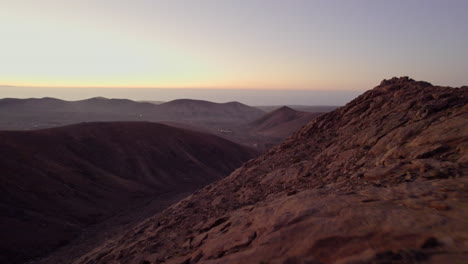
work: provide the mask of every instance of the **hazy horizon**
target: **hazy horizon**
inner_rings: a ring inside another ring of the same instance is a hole
[[[248,1],[216,0],[187,1],[121,0],[78,1],[70,0],[18,0],[12,1],[0,0],[0,34],[2,38],[0,45],[0,85],[72,87],[145,87],[190,88],[203,87],[225,89],[253,89],[342,91],[360,91],[372,88],[382,79],[397,76],[409,76],[415,79],[448,86],[459,86],[467,84],[468,42],[468,1],[406,0],[387,1],[381,0],[363,1],[252,0]],[[0,97],[6,92],[2,87]],[[347,101],[346,96],[338,102]]]
[[[43,87],[32,87],[0,86],[1,91],[0,98],[21,98],[19,99],[51,97],[70,101],[81,100],[96,97],[127,99],[138,101],[169,101],[177,99],[188,99],[205,100],[220,103],[235,101],[250,105],[264,106],[271,105],[325,105],[340,106],[345,104],[353,99],[364,91],[324,91],[302,90],[278,90],[256,89],[199,89],[193,88],[187,89],[179,88],[175,89],[167,88],[91,88],[87,87],[81,88],[68,88],[64,89],[60,87],[47,88]]]

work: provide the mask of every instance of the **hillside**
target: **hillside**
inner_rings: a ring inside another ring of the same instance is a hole
[[[215,130],[211,130],[211,132],[235,142],[254,148],[262,152],[280,143],[289,136],[309,122],[324,113],[312,113],[297,111],[288,107],[281,107],[269,113],[264,114],[260,117],[250,122],[219,125]]]
[[[468,87],[456,88],[440,87],[403,77],[385,80],[378,86],[360,96],[343,107],[319,117],[281,144],[254,160],[250,161],[226,178],[206,187],[167,209],[160,215],[147,219],[136,228],[120,234],[73,263],[270,263],[466,263],[468,259],[468,223],[468,181],[465,176],[468,169]]]
[[[0,243],[0,263],[19,263],[32,257],[39,256],[59,246],[66,244],[80,233],[84,227],[97,223],[128,208],[157,199],[162,195],[192,191],[224,176],[255,155],[254,151],[213,135],[205,134],[154,123],[135,122],[119,123],[87,123],[51,129],[31,131],[0,131],[0,208],[1,223],[0,236],[7,239],[2,239]]]
[[[251,132],[262,135],[267,136],[282,138],[283,139],[299,129],[306,124],[315,118],[321,115],[323,113],[312,113],[297,111],[291,108],[284,106],[265,115],[255,121],[250,123],[251,128]]]

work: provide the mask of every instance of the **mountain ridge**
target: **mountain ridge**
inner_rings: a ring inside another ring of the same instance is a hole
[[[150,218],[132,230],[118,236],[75,261],[74,264],[107,262],[114,263],[304,263],[463,263],[467,260],[466,243],[468,236],[466,223],[468,198],[467,194],[468,128],[468,88],[451,88],[434,86],[403,77],[383,81],[380,85],[366,92],[345,106],[317,118],[283,142],[256,159],[249,161],[229,176],[198,191],[189,197],[165,210],[161,215]]]

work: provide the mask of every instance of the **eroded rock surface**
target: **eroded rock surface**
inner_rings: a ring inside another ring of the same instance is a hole
[[[404,77],[385,80],[378,86],[362,95],[343,107],[317,118],[283,143],[258,158],[247,163],[228,177],[203,189],[165,210],[162,214],[146,220],[136,228],[116,237],[79,259],[75,263],[260,263],[266,264],[345,263],[468,263],[468,181],[466,177],[468,156],[468,87],[457,88],[437,87],[425,82],[418,82]]]

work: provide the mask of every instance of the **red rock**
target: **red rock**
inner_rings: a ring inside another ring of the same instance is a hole
[[[143,259],[166,259],[165,263],[181,263],[203,253],[196,263],[300,263],[306,260],[318,263],[408,263],[416,262],[447,263],[468,260],[468,227],[466,222],[468,209],[468,197],[465,193],[467,164],[461,162],[468,155],[464,146],[468,138],[468,88],[437,87],[425,82],[418,82],[405,77],[382,81],[380,86],[368,91],[343,107],[315,119],[280,145],[241,167],[228,177],[205,188],[185,200],[194,203],[197,213],[188,211],[179,203],[169,208],[158,217],[162,227],[155,230],[148,230],[142,235],[121,234],[77,260],[75,264],[96,263],[106,257],[110,263],[136,263]],[[228,217],[231,224],[228,230],[221,231],[222,224],[204,232],[200,223],[210,223],[221,217]],[[180,248],[191,235],[202,231],[205,238],[195,249]],[[157,252],[151,252],[147,241],[149,236],[156,236],[162,248]],[[127,254],[124,262],[115,261],[119,251],[137,248],[135,254]],[[427,240],[431,237],[454,242],[437,244]],[[443,176],[426,179],[425,175],[441,172]],[[173,219],[181,219],[176,225],[172,224]],[[379,180],[379,186],[375,186],[373,179]],[[293,189],[299,193],[288,196]],[[438,254],[432,254],[435,247]],[[255,239],[249,239],[255,233]]]

